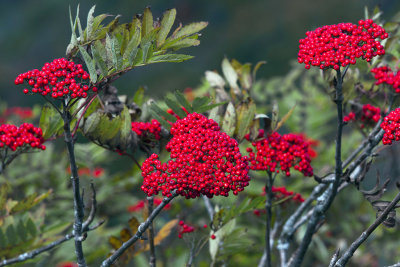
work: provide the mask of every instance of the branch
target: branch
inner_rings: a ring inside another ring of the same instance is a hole
[[[153,223],[151,222],[149,226],[149,234],[150,252],[150,256],[149,263],[150,267],[155,267],[156,265],[156,258],[154,240],[154,232]],[[153,196],[151,197],[147,197],[148,203],[148,214],[152,214],[153,210],[154,198]]]
[[[49,244],[38,249],[33,250],[22,254],[18,256],[13,258],[0,261],[0,267],[16,263],[25,261],[31,259],[44,252],[48,251],[57,246],[75,237],[72,231],[71,233],[64,236],[64,237],[57,240]],[[102,220],[95,225],[91,227],[87,227],[84,231],[84,232],[88,232],[93,230],[97,228],[103,224],[105,220]]]
[[[77,257],[77,262],[79,267],[87,267],[83,252],[82,243],[83,239],[82,232],[82,227],[84,214],[84,210],[83,203],[80,193],[80,187],[79,182],[78,169],[76,163],[74,151],[74,141],[71,132],[70,125],[71,119],[71,115],[67,109],[68,103],[66,99],[63,103],[63,112],[62,116],[64,123],[64,133],[65,141],[68,151],[69,158],[71,171],[71,178],[74,200],[74,215],[75,219],[73,224],[75,243],[75,253]]]
[[[346,251],[340,259],[336,262],[335,267],[341,267],[345,266],[345,265],[353,255],[354,253],[358,248],[370,235],[386,218],[390,211],[394,209],[396,205],[400,200],[400,191],[393,200],[385,209],[382,213],[375,221],[375,222],[366,229],[352,244]]]
[[[213,208],[210,200],[207,196],[203,195],[202,196],[203,200],[207,210],[209,216],[211,221],[213,221],[214,213],[214,208]]]
[[[161,204],[155,208],[151,214],[146,220],[145,222],[141,224],[138,228],[138,230],[134,236],[129,239],[129,240],[122,244],[122,246],[115,251],[112,255],[102,262],[101,267],[111,266],[126,250],[138,240],[149,227],[155,218],[161,211],[173,198],[177,196],[176,190],[175,192],[173,192],[171,197],[165,198],[163,200]]]

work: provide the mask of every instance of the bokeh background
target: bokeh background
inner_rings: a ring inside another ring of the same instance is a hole
[[[0,99],[9,105],[30,106],[35,102],[43,100],[38,97],[24,97],[21,88],[17,88],[13,83],[17,74],[41,66],[46,62],[65,55],[65,50],[71,35],[68,11],[69,5],[74,15],[78,4],[80,4],[81,23],[85,26],[87,13],[92,5],[96,4],[95,14],[108,13],[114,15],[121,14],[121,22],[129,22],[136,13],[141,13],[146,6],[151,6],[154,16],[162,16],[162,12],[169,8],[177,8],[177,21],[184,24],[195,21],[208,21],[209,25],[203,32],[200,47],[190,48],[186,52],[196,57],[192,60],[179,64],[170,63],[153,65],[135,70],[117,81],[117,86],[123,94],[132,94],[141,85],[147,85],[148,94],[162,98],[162,91],[195,87],[200,81],[206,69],[220,69],[220,63],[223,57],[235,58],[242,62],[255,63],[262,60],[269,62],[259,71],[259,77],[267,78],[286,73],[289,68],[289,62],[296,59],[298,40],[303,37],[306,31],[322,25],[344,22],[355,22],[364,17],[364,7],[367,6],[371,11],[377,4],[384,11],[384,18],[390,18],[400,7],[400,0],[337,0],[333,1],[297,0],[284,0],[276,1],[260,0],[244,1],[240,0],[222,1],[205,0],[199,1],[175,0],[155,0],[137,1],[125,0],[71,1],[37,0],[33,1],[23,0],[10,1],[2,0],[0,6]]]

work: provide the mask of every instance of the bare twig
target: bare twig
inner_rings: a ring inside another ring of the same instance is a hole
[[[0,267],[16,263],[25,261],[33,258],[42,253],[50,250],[55,247],[60,245],[65,242],[73,238],[74,238],[74,236],[73,232],[72,232],[57,240],[47,245],[37,249],[27,252],[24,253],[18,256],[13,258],[0,261]],[[95,226],[85,228],[83,232],[85,233],[93,230],[97,228],[103,224],[105,220],[103,220],[94,225]]]
[[[84,214],[84,210],[83,201],[80,194],[80,187],[79,182],[78,169],[76,163],[74,151],[74,141],[71,132],[70,125],[71,119],[71,115],[67,109],[68,103],[66,99],[63,103],[63,112],[62,116],[64,123],[64,132],[65,142],[67,146],[69,157],[71,172],[71,178],[74,200],[74,214],[75,220],[73,226],[74,231],[75,247],[75,251],[77,258],[77,262],[79,267],[87,267],[83,252],[82,243],[83,239],[82,232],[82,227]]]
[[[268,176],[267,179],[266,186],[265,188],[267,197],[265,206],[266,212],[266,224],[265,243],[264,252],[262,257],[260,260],[258,267],[271,267],[271,241],[270,243],[271,235],[270,231],[271,226],[272,210],[272,187],[274,180],[272,176],[271,172],[267,171]]]
[[[214,209],[209,198],[207,196],[203,195],[202,196],[203,200],[207,210],[210,220],[212,221],[214,216]]]
[[[338,248],[332,258],[328,267],[334,267],[335,264],[339,256],[340,252],[340,247],[339,250]]]
[[[375,221],[375,222],[366,229],[352,244],[346,251],[340,259],[336,262],[335,267],[342,267],[346,265],[346,264],[353,255],[354,253],[358,248],[370,235],[386,218],[390,211],[394,209],[396,205],[400,200],[400,192],[399,192],[389,205],[388,205],[382,213]]]
[[[161,204],[155,208],[148,218],[139,226],[138,230],[135,235],[130,238],[129,240],[122,244],[122,246],[115,251],[112,255],[102,262],[101,267],[111,266],[126,250],[138,240],[149,227],[155,218],[161,211],[173,198],[177,196],[177,192],[173,192],[171,197],[165,198],[163,200]]]
[[[154,233],[153,222],[151,222],[149,226],[149,234],[150,252],[150,256],[149,263],[150,267],[156,267],[156,258],[154,240]],[[148,203],[148,214],[152,214],[153,210],[154,198],[152,195],[151,197],[147,197]]]

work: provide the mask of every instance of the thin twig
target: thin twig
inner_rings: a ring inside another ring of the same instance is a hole
[[[111,266],[125,251],[139,239],[140,239],[143,234],[148,228],[155,218],[161,211],[173,198],[177,196],[177,192],[173,192],[171,197],[164,198],[161,204],[155,208],[148,218],[138,227],[138,230],[134,236],[129,239],[129,240],[122,244],[122,246],[115,251],[112,255],[102,262],[101,267]]]
[[[265,241],[264,254],[260,260],[258,267],[271,267],[271,241],[270,243],[271,235],[270,231],[271,226],[272,212],[272,199],[273,195],[272,192],[273,178],[271,172],[267,171],[268,176],[267,179],[266,186],[265,188],[267,197],[265,206],[266,214],[266,226]]]
[[[366,229],[352,244],[346,251],[340,259],[336,262],[335,267],[342,267],[346,265],[346,264],[353,255],[354,253],[358,248],[370,235],[386,218],[390,211],[394,209],[397,204],[400,200],[400,192],[399,192],[389,205],[388,205],[382,213],[375,221],[375,222]]]
[[[153,222],[151,222],[149,226],[149,234],[150,252],[150,256],[149,263],[150,267],[156,267],[156,258],[154,240],[154,233]],[[152,214],[153,210],[154,198],[152,195],[151,197],[147,197],[148,203],[148,214]]]
[[[74,238],[74,236],[73,232],[72,232],[57,240],[47,245],[37,249],[27,252],[24,253],[16,257],[0,261],[0,267],[16,263],[25,261],[31,259],[44,252],[48,251],[57,246],[73,238]],[[84,229],[84,233],[91,231],[97,228],[103,224],[105,220],[102,220],[95,225],[91,227],[86,227],[88,228]]]
[[[337,260],[340,253],[340,247],[339,250],[338,248],[332,258],[328,267],[334,267],[335,264]]]
[[[70,125],[71,119],[71,115],[67,109],[67,104],[66,100],[63,104],[64,109],[63,110],[64,132],[65,142],[68,150],[71,172],[71,178],[74,200],[74,217],[75,219],[73,227],[74,231],[75,247],[75,251],[77,258],[77,262],[79,267],[87,267],[83,252],[82,243],[83,239],[82,232],[82,227],[84,215],[84,210],[83,201],[80,194],[80,187],[79,182],[78,169],[76,163],[74,151],[74,141],[71,132]]]
[[[96,97],[92,97],[88,103],[86,104],[84,109],[81,115],[77,121],[75,126],[72,132],[73,137],[74,136],[79,126],[81,120],[84,116],[86,113],[87,109],[88,109],[95,98]],[[76,111],[80,110],[81,106],[80,108]],[[77,112],[73,113],[75,114],[76,113],[77,115]],[[85,101],[84,105],[86,103]],[[74,117],[73,115],[72,117]]]
[[[202,196],[203,200],[207,210],[208,216],[209,214],[210,221],[213,221],[214,213],[214,209],[209,198],[207,196],[203,195]]]

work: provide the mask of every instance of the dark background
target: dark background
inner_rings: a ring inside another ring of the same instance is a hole
[[[141,13],[146,6],[151,5],[154,17],[161,17],[164,10],[174,7],[177,9],[177,22],[188,23],[196,21],[209,21],[209,26],[202,32],[201,45],[181,52],[195,55],[194,59],[179,64],[173,63],[157,64],[135,69],[115,83],[122,93],[131,95],[139,85],[148,85],[148,95],[162,97],[163,91],[197,86],[206,69],[220,69],[220,63],[223,57],[235,58],[242,62],[255,63],[264,59],[269,63],[260,69],[258,77],[266,78],[283,74],[289,69],[289,61],[297,58],[298,40],[304,37],[306,31],[322,25],[344,22],[356,22],[364,17],[364,6],[367,5],[371,11],[378,4],[384,12],[384,18],[390,18],[400,7],[400,0],[337,0],[333,1],[319,0],[285,0],[273,1],[263,0],[245,1],[241,0],[223,1],[204,0],[200,1],[170,0],[172,1],[160,0],[132,1],[126,0],[100,0],[98,1],[81,1],[80,6],[80,16],[82,24],[86,26],[86,17],[91,6],[96,4],[95,16],[104,13],[122,15],[121,22],[129,22],[136,13]],[[44,63],[63,56],[71,34],[69,22],[68,8],[70,5],[74,17],[78,1],[31,0],[20,1],[2,0],[0,6],[0,100],[7,102],[8,106],[29,106],[42,100],[39,96],[27,97],[22,94],[22,87],[14,86],[14,80],[17,75],[28,70],[41,67]]]

